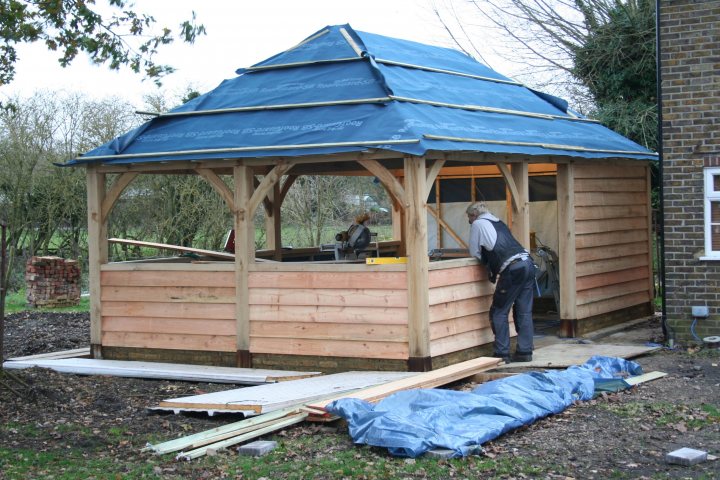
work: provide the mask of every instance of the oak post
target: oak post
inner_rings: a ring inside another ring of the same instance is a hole
[[[103,202],[105,198],[106,190],[105,182],[106,178],[105,174],[99,173],[96,166],[89,165],[86,172],[87,182],[88,243],[88,269],[90,301],[90,318],[91,322],[90,329],[91,357],[96,358],[102,358],[102,312],[101,289],[101,265],[107,263],[108,259],[107,224],[107,218],[103,218]]]
[[[517,205],[518,209],[513,212],[512,221],[512,232],[515,237],[526,249],[530,250],[530,226],[529,203],[529,190],[528,163],[523,162],[521,163],[512,164],[511,169],[511,173],[516,187],[516,191],[518,195],[518,201],[512,205]]]
[[[428,273],[429,267],[427,233],[427,214],[426,207],[427,197],[425,159],[421,157],[406,157],[404,161],[405,195],[405,234],[406,254],[408,258],[407,273],[409,357],[408,364],[409,368],[416,370],[431,370],[429,323],[429,300]]]
[[[254,262],[255,251],[254,238],[254,229],[252,212],[248,210],[253,187],[253,172],[251,168],[246,166],[237,166],[233,168],[234,180],[234,200],[236,208],[234,215],[235,239],[235,267],[236,289],[236,344],[238,367],[252,367],[252,361],[250,354],[249,293],[249,265]]]
[[[576,259],[575,214],[574,169],[574,164],[558,164],[557,171],[557,189],[559,256],[559,276],[561,333],[565,336],[571,337],[575,335],[577,318],[576,285]]]

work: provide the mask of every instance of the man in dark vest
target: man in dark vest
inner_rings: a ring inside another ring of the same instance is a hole
[[[512,235],[507,225],[491,214],[484,202],[477,202],[468,207],[466,211],[471,228],[469,247],[470,254],[479,259],[486,267],[489,273],[489,278],[492,283],[497,282],[490,311],[491,328],[495,336],[493,356],[501,358],[507,363],[511,361],[528,362],[532,360],[533,344],[533,329],[532,310],[535,280],[535,266],[528,252]],[[513,305],[515,326],[518,336],[515,354],[511,357],[508,318],[509,312]]]

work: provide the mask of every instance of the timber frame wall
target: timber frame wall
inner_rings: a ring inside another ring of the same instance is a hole
[[[491,351],[492,335],[487,318],[493,287],[475,258],[430,262],[427,252],[427,196],[448,158],[467,162],[463,156],[431,159],[409,156],[402,159],[402,182],[380,160],[356,155],[349,157],[382,182],[391,197],[395,230],[406,265],[364,265],[260,262],[255,259],[253,214],[261,204],[266,209],[269,246],[280,260],[280,203],[297,176],[325,163],[318,159],[244,160],[204,162],[178,162],[165,165],[87,166],[91,320],[91,349],[93,357],[143,359],[251,367],[310,369],[383,369],[425,371]],[[643,163],[557,163],[558,215],[561,267],[561,317],[566,334],[571,335],[638,317],[637,312],[647,313],[652,295],[648,167]],[[107,217],[120,194],[139,173],[185,173],[201,175],[213,186],[235,217],[235,262],[108,264]],[[495,162],[511,193],[512,232],[527,249],[530,243],[527,159],[504,157],[515,162]],[[610,230],[629,232],[622,246],[601,233]],[[106,187],[106,174],[119,173],[113,184]],[[233,190],[219,176],[233,174]],[[631,272],[638,277],[630,280],[623,276]],[[257,181],[258,165],[263,179]],[[541,158],[544,164],[556,159]]]

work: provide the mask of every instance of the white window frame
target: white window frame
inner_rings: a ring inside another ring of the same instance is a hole
[[[720,191],[714,191],[713,177],[720,174],[720,167],[704,168],[704,226],[705,248],[705,255],[700,259],[705,260],[720,260],[720,250],[712,250],[711,227],[711,201],[716,201],[720,202]]]

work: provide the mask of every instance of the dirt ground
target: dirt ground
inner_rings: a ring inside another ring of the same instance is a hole
[[[682,447],[703,450],[714,456],[720,455],[720,358],[718,350],[661,350],[635,359],[645,372],[662,371],[669,375],[617,394],[606,394],[503,436],[485,445],[486,457],[497,459],[522,458],[543,466],[543,473],[536,477],[521,473],[501,474],[495,478],[638,478],[720,478],[720,460],[712,460],[690,467],[666,464],[664,458],[666,453]],[[141,462],[146,455],[139,452],[145,442],[165,440],[236,421],[237,417],[159,414],[145,410],[162,399],[235,388],[227,385],[62,374],[40,369],[12,371],[28,388],[7,379],[3,382],[18,392],[0,386],[0,423],[6,431],[0,436],[0,452],[27,449],[46,451],[78,447]],[[87,314],[32,313],[13,314],[6,318],[5,358],[87,346],[89,342],[89,322]],[[337,432],[337,450],[361,449],[352,444],[341,426],[311,430],[306,426],[285,431],[286,438],[293,437],[293,431],[321,435]],[[659,326],[654,319],[625,334],[622,339],[642,343],[659,339]],[[214,474],[184,471],[181,466],[168,466],[171,478],[217,478]],[[384,450],[372,449],[371,456],[389,458]],[[420,471],[405,478],[426,478],[426,473]],[[447,477],[467,478],[449,469]],[[164,478],[162,469],[154,472]]]

